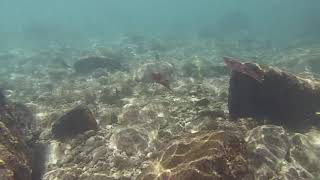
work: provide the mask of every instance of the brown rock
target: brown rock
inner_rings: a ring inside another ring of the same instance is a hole
[[[251,117],[268,119],[271,123],[279,125],[284,125],[288,127],[300,129],[312,125],[320,120],[316,114],[320,109],[320,84],[317,82],[313,82],[283,71],[270,68],[264,70],[264,81],[259,82],[248,76],[238,72],[233,72],[230,81],[228,105],[230,115],[234,118]]]
[[[80,105],[66,113],[55,122],[52,127],[52,132],[55,138],[62,140],[73,137],[88,130],[94,130],[98,128],[98,127],[97,123],[92,113],[88,107],[84,105]]]
[[[241,138],[221,130],[220,132],[213,132],[202,134],[194,134],[187,138],[169,143],[158,155],[156,155],[154,164],[147,168],[139,175],[137,179],[144,180],[158,180],[162,179],[175,180],[198,180],[229,179],[239,180],[244,179],[248,180],[253,179],[252,173],[249,171],[246,159],[246,150],[244,140]]]

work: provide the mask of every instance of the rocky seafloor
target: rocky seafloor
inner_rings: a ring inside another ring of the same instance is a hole
[[[281,68],[315,81],[320,70],[320,46],[297,45],[286,49],[277,49],[264,46],[264,42],[259,41],[246,44],[237,41],[205,40],[172,40],[150,39],[139,37],[126,37],[120,41],[111,43],[98,43],[83,49],[55,45],[39,50],[14,49],[0,52],[0,86],[9,103],[1,110],[0,123],[0,179],[7,180],[39,180],[90,180],[169,179],[176,180],[242,179],[246,180],[255,179],[320,179],[320,130],[314,127],[301,131],[250,118],[233,119],[229,117],[228,100],[230,71],[223,66],[222,56],[226,55],[249,59],[262,64]],[[155,72],[165,79],[170,88],[153,81]]]

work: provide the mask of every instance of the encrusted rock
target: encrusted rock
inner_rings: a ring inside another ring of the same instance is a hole
[[[244,140],[240,137],[222,131],[218,132],[213,132],[202,134],[194,134],[189,137],[174,141],[168,144],[155,158],[155,162],[141,173],[137,179],[144,180],[169,179],[171,180],[177,179],[190,180],[201,179],[205,180],[218,179],[232,179],[236,180],[243,179],[248,180],[253,179],[252,173],[249,171],[246,159],[246,150]]]
[[[81,73],[84,74],[93,72],[98,69],[101,68],[105,68],[109,71],[121,70],[121,66],[120,62],[110,58],[102,56],[87,56],[89,57],[84,57],[80,59],[74,64],[74,68],[77,73]]]
[[[151,78],[153,77],[152,75],[153,73],[157,73],[161,74],[162,77],[161,78],[166,80],[171,81],[173,77],[174,68],[172,67],[174,66],[169,63],[165,62],[158,62],[154,63],[147,63],[143,65],[136,71],[135,75],[135,79],[140,82],[149,83],[153,82],[155,81]]]
[[[94,130],[98,128],[97,122],[96,121],[92,113],[87,106],[81,105],[71,110],[55,121],[52,127],[52,132],[55,138],[62,140],[69,138],[71,138],[78,134],[82,133],[88,130]]]

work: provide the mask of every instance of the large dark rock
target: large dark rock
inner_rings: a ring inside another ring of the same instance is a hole
[[[253,173],[249,170],[246,158],[246,147],[243,139],[231,133],[222,131],[218,132],[212,132],[200,134],[194,134],[189,137],[174,141],[168,144],[155,158],[155,162],[150,167],[145,169],[137,179],[142,180],[158,180],[163,179],[176,180],[209,180],[218,179],[239,180],[244,179],[249,180],[253,179]]]
[[[107,57],[101,56],[87,56],[89,57],[84,57],[80,59],[74,64],[74,68],[77,73],[85,74],[94,72],[96,70],[100,68],[107,69],[108,71],[112,71],[119,70],[122,68],[121,63],[118,61]]]
[[[230,114],[232,118],[253,117],[260,119],[268,119],[272,124],[284,125],[291,128],[300,129],[320,122],[317,112],[320,111],[320,86],[318,82],[313,81],[313,82],[283,71],[269,68],[263,70],[264,81],[260,82],[246,75],[239,72],[233,71],[231,77],[230,81],[228,105]]]
[[[74,137],[76,135],[84,132],[88,130],[93,130],[98,128],[97,122],[96,121],[92,113],[87,106],[83,105],[80,105],[75,108],[71,110],[58,119],[53,125],[52,128],[52,133],[54,137],[58,139],[63,140]]]

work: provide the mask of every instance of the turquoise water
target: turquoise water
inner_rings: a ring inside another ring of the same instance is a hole
[[[273,42],[281,44],[289,44],[294,39],[312,35],[318,39],[317,33],[320,28],[319,12],[320,2],[316,1],[282,0],[261,1],[251,0],[242,1],[230,0],[225,1],[219,0],[201,0],[196,2],[191,0],[164,0],[160,1],[152,0],[119,1],[113,0],[74,0],[66,1],[60,0],[50,1],[46,0],[22,1],[1,0],[0,5],[0,27],[1,47],[36,46],[45,41],[54,41],[79,44],[84,43],[91,39],[110,39],[118,38],[122,33],[138,32],[146,34],[157,34],[164,35],[171,34],[185,36],[205,31],[209,36],[222,37],[230,37],[232,33],[237,32],[236,36],[247,36],[251,38],[266,39]]]
[[[150,180],[161,176],[165,179],[181,180],[190,179],[241,179],[245,180],[262,179],[320,179],[320,137],[319,123],[320,99],[319,81],[320,75],[320,0],[50,0],[0,0],[0,180]]]

